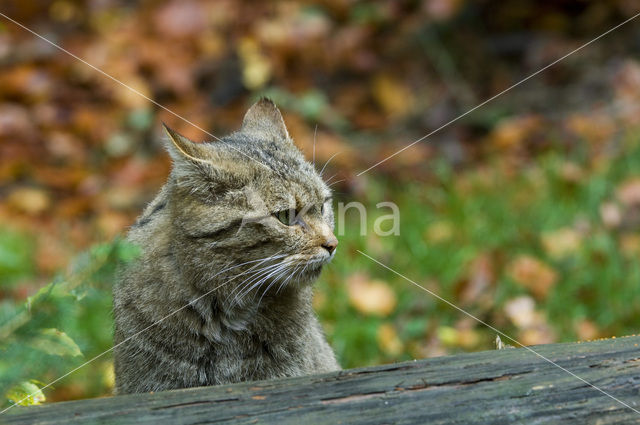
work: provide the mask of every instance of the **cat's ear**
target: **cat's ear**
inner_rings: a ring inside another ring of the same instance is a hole
[[[242,181],[249,173],[247,167],[242,167],[239,163],[219,149],[217,143],[197,143],[178,133],[167,126],[163,122],[163,127],[168,137],[166,147],[172,159],[174,172],[178,176],[203,177],[210,181],[217,181],[221,183],[238,182]]]
[[[163,123],[163,128],[168,137],[166,145],[168,151],[175,165],[186,162],[197,163],[211,163],[207,150],[207,146],[201,143],[194,142],[173,130]]]
[[[275,104],[269,98],[262,98],[252,106],[250,108],[245,115],[242,123],[241,132],[246,133],[255,133],[260,135],[282,140],[289,140],[289,135],[282,116]]]

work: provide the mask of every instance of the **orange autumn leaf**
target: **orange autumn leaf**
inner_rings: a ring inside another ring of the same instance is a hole
[[[371,280],[368,276],[358,273],[351,276],[347,279],[347,287],[350,304],[361,313],[369,315],[388,316],[395,308],[397,301],[395,293],[386,282],[379,280]]]
[[[627,206],[636,205],[640,204],[640,177],[633,177],[622,182],[618,187],[616,193],[618,198],[623,204]]]
[[[38,215],[50,208],[51,201],[50,197],[46,191],[38,188],[30,188],[25,187],[13,190],[8,197],[7,201],[10,206],[20,212],[30,215]]]
[[[490,135],[491,143],[498,148],[506,150],[516,148],[522,145],[526,139],[532,135],[534,131],[540,128],[542,122],[539,116],[523,116],[501,120]]]
[[[529,290],[532,294],[538,298],[545,298],[557,281],[558,277],[554,269],[534,257],[526,255],[521,255],[511,262],[507,269],[507,275],[519,285]]]

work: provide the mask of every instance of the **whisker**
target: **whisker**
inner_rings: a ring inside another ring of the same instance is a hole
[[[269,269],[275,265],[270,265],[254,270],[257,267],[268,261],[288,256],[285,254],[277,254],[266,257],[260,260],[253,260],[242,264],[242,265],[253,262],[257,262],[259,263],[251,267],[243,272],[236,275],[233,279],[235,279],[246,274],[250,276],[234,288],[230,294],[225,298],[227,299],[237,290],[241,287],[244,282],[253,278],[257,274],[259,274],[268,269]]]
[[[257,303],[258,308],[261,302],[261,301],[265,295],[274,284],[288,271],[286,267],[283,267],[280,272],[276,275],[270,284],[266,287]]]
[[[264,267],[258,270],[251,272],[248,277],[234,288],[227,298],[233,296],[236,291],[239,291],[235,294],[237,299],[240,294],[243,293],[244,289],[251,285],[254,280],[259,279],[266,273],[278,268],[282,263],[276,263]]]
[[[343,152],[341,151],[332,155],[327,161],[324,165],[320,172],[321,177],[325,169],[332,159],[336,157],[339,154]]]
[[[316,138],[318,125],[316,124],[314,132],[313,143],[313,150],[312,163],[315,170],[315,156]]]
[[[260,262],[267,261],[271,259],[285,256],[287,255],[283,254],[280,256],[276,254],[276,255],[260,259],[248,261],[240,264],[235,265],[231,267],[227,267],[211,276],[206,280],[210,280],[220,275],[221,274],[233,269],[240,267],[244,265],[250,264],[255,262],[259,262],[257,265],[253,266],[249,269],[249,271],[253,268],[260,265]],[[230,279],[234,279],[242,275],[244,273],[240,273],[242,274],[237,275]]]
[[[332,176],[325,180],[325,184],[327,184],[339,173],[336,173],[332,175]]]
[[[260,285],[273,274],[278,272],[280,268],[286,266],[286,263],[279,263],[274,265],[267,267],[261,271],[258,275],[248,279],[241,283],[247,282],[249,280],[238,293],[234,299],[234,304],[238,302],[254,289]]]
[[[292,272],[287,279],[284,280],[280,285],[276,293],[277,295],[280,291],[280,290],[284,288],[289,280],[294,276],[299,266],[300,265],[296,265],[296,266]]]

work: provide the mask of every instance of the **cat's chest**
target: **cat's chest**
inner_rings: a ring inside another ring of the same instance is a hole
[[[236,332],[233,338],[229,338],[226,345],[210,344],[207,356],[199,359],[198,364],[203,376],[207,376],[207,381],[201,384],[207,385],[250,380],[270,379],[280,377],[291,376],[308,373],[309,347],[300,335],[296,338],[288,338],[266,339],[258,335],[245,332]]]

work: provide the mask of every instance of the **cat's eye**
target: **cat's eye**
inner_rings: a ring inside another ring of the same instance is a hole
[[[297,211],[293,209],[287,209],[276,212],[272,215],[282,223],[288,226],[295,224],[294,222],[297,215]]]

